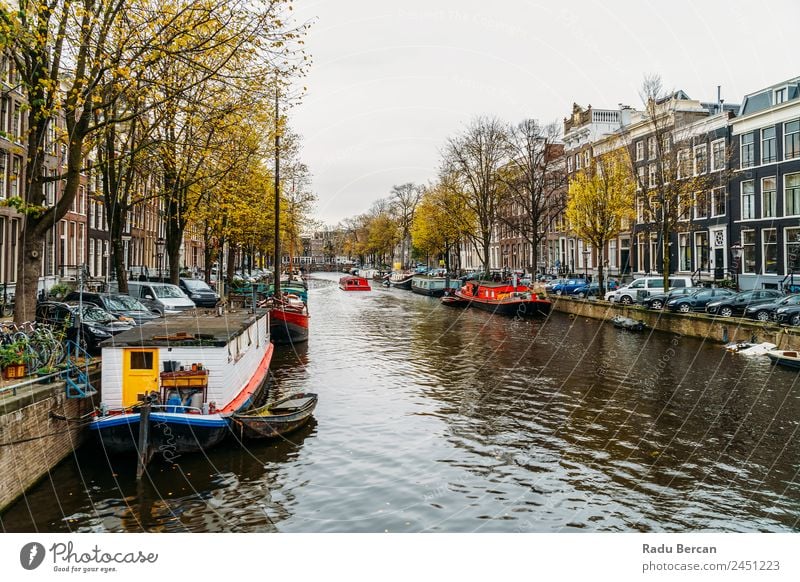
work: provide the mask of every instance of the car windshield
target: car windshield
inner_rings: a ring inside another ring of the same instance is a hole
[[[114,296],[108,296],[105,301],[108,308],[115,310],[126,311],[147,311],[147,308],[139,301],[129,296],[123,295],[116,295]]]
[[[184,279],[183,282],[187,289],[191,291],[211,291],[210,287],[202,280],[198,279]]]
[[[789,305],[800,304],[800,294],[796,295],[791,295],[781,300],[780,303],[783,305]]]
[[[104,310],[98,307],[91,305],[83,305],[82,318],[84,321],[105,322],[116,321],[115,317]]]
[[[185,297],[181,290],[177,286],[171,285],[165,285],[161,286],[152,286],[157,298],[181,298]]]

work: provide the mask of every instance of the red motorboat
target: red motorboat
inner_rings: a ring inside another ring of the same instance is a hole
[[[529,287],[522,285],[515,285],[510,282],[470,282],[455,292],[455,296],[467,302],[469,307],[474,307],[494,313],[513,316],[517,315],[521,316],[544,315],[549,314],[552,305],[551,301],[539,297],[531,291]]]
[[[370,284],[366,278],[347,275],[349,276],[344,276],[339,279],[339,288],[346,291],[367,291],[371,290]]]

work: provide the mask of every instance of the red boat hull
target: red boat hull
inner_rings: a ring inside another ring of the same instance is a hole
[[[306,312],[291,308],[276,307],[270,310],[270,332],[272,341],[276,344],[291,344],[300,343],[308,341],[309,333],[309,316]]]
[[[455,292],[455,296],[466,302],[469,307],[475,307],[482,310],[497,314],[522,317],[549,314],[552,304],[549,300],[538,298],[535,294],[530,294],[527,287],[514,286],[506,284],[482,283],[472,283]]]
[[[346,291],[370,291],[371,289],[368,280],[362,277],[352,276],[346,276],[339,279],[339,288]]]

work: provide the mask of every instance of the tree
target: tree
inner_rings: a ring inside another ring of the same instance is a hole
[[[481,117],[474,119],[461,135],[448,139],[443,156],[441,180],[453,193],[461,197],[470,217],[475,221],[472,229],[464,229],[465,236],[473,245],[479,256],[485,272],[489,271],[489,251],[492,229],[496,222],[501,201],[506,190],[500,176],[501,170],[511,154],[506,125],[496,118]]]
[[[390,196],[390,208],[395,220],[399,224],[400,233],[401,247],[400,256],[403,267],[407,266],[407,259],[410,254],[410,233],[414,218],[416,209],[422,195],[422,188],[412,183],[405,183],[405,184],[393,186]]]
[[[563,211],[565,200],[563,189],[566,183],[566,176],[561,165],[560,158],[563,153],[563,146],[557,142],[560,136],[559,126],[555,123],[541,125],[536,119],[526,119],[517,125],[510,127],[507,134],[510,159],[499,176],[508,191],[507,208],[513,205],[520,209],[520,213],[500,212],[499,219],[521,234],[532,250],[531,265],[524,265],[536,269],[541,242],[552,225]]]
[[[598,282],[601,294],[604,290],[604,275],[601,254],[608,241],[615,237],[621,232],[626,221],[633,218],[636,186],[631,173],[627,158],[621,151],[617,150],[596,158],[588,168],[580,172],[570,181],[566,211],[566,216],[570,228],[577,236],[590,243],[598,251]]]
[[[473,220],[464,219],[465,209],[462,200],[453,194],[451,190],[438,183],[425,190],[417,208],[411,230],[411,240],[415,248],[429,255],[444,256],[445,266],[449,271],[451,267],[450,260],[451,250],[456,249],[463,235],[463,225],[468,224],[474,224]],[[460,269],[460,264],[455,267]]]

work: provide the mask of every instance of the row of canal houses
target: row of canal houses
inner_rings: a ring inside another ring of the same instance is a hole
[[[584,108],[576,104],[564,122],[558,171],[566,174],[567,180],[588,166],[594,157],[618,148],[628,148],[638,183],[636,218],[604,249],[593,249],[571,234],[563,218],[555,219],[544,234],[534,270],[538,272],[579,275],[596,273],[599,263],[613,277],[628,280],[639,275],[662,273],[660,235],[643,210],[642,198],[655,181],[657,156],[672,155],[684,171],[700,177],[707,191],[698,194],[669,239],[670,272],[693,276],[696,280],[708,283],[737,278],[740,288],[780,288],[794,277],[793,284],[800,283],[800,76],[745,95],[741,104],[728,104],[718,97],[714,102],[698,102],[679,90],[655,104],[660,123],[652,123],[655,116],[621,105],[615,109]],[[500,224],[493,237],[490,264],[493,269],[529,267],[530,250],[522,238]],[[465,249],[460,260],[467,267],[478,261]]]
[[[106,282],[110,275],[110,236],[108,224],[113,208],[107,208],[102,195],[101,175],[92,169],[92,159],[86,159],[79,192],[69,212],[48,231],[42,254],[43,261],[39,289],[47,289],[61,281],[75,279],[79,269],[84,269],[98,286]],[[10,301],[14,295],[21,252],[22,215],[7,201],[11,198],[22,196],[26,180],[27,146],[27,99],[22,90],[13,60],[8,55],[0,54],[0,286],[0,302]],[[163,258],[164,216],[163,200],[151,194],[158,185],[152,176],[141,179],[134,196],[142,202],[133,205],[127,219],[122,238],[125,268],[144,267],[153,272],[167,267]],[[57,178],[66,172],[66,145],[55,136],[64,134],[65,120],[57,117],[50,126],[44,147],[46,173],[56,179],[45,186],[46,205],[51,206],[59,199],[63,183]],[[182,267],[197,272],[204,268],[203,242],[199,228],[189,227],[184,238],[181,256]]]

